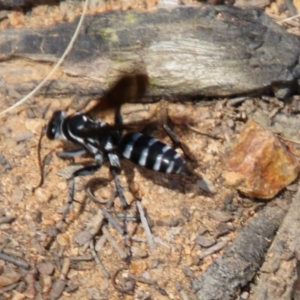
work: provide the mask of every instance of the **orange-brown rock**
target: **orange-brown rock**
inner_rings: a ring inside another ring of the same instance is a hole
[[[245,126],[236,143],[233,147],[232,151],[226,159],[223,176],[227,183],[240,191],[247,196],[262,199],[272,199],[277,193],[296,179],[299,171],[299,164],[297,160],[294,156],[280,140],[270,131],[265,129],[254,121],[250,120]]]

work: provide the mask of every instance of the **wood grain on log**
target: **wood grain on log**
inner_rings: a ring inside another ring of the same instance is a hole
[[[192,288],[197,291],[197,296],[199,299],[212,300],[228,300],[232,299],[239,289],[247,284],[254,276],[264,260],[266,252],[284,216],[285,212],[284,208],[267,206],[243,228],[231,246],[226,251],[222,257],[214,261],[212,265],[203,273],[197,279],[192,282]],[[256,299],[266,299],[263,297]]]
[[[261,269],[258,284],[254,290],[254,294],[250,298],[251,300],[260,299],[271,300],[275,299],[288,300],[293,299],[293,286],[297,276],[296,267],[297,267],[297,263],[300,259],[300,245],[299,232],[300,222],[299,218],[300,204],[300,191],[298,191],[293,200],[293,202],[290,207],[276,236],[276,237],[269,250],[264,263]]]
[[[60,1],[58,0],[0,0],[0,9],[6,8],[7,9],[23,7],[30,7],[40,5],[51,5],[56,4]]]
[[[171,10],[161,9],[150,13],[129,11],[109,12],[87,16],[84,25],[72,51],[56,76],[40,92],[52,97],[60,97],[65,94],[70,95],[93,95],[100,94],[122,74],[137,70],[146,71],[150,78],[150,95],[193,96],[201,95],[208,96],[227,96],[265,90],[272,88],[284,97],[294,88],[300,75],[298,62],[300,45],[299,38],[287,33],[283,28],[276,24],[260,10],[251,8],[243,9],[225,6],[209,6],[202,8],[182,7]],[[0,32],[0,92],[5,95],[10,89],[25,95],[46,75],[50,68],[49,64],[57,61],[67,47],[78,21],[71,23],[57,24],[48,28],[8,29]]]

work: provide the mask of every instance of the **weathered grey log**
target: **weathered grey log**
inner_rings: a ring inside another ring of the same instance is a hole
[[[32,1],[30,0],[0,0],[0,8],[11,8],[24,6],[33,4],[32,3]]]
[[[280,207],[272,206],[267,206],[243,228],[231,246],[226,251],[222,257],[215,260],[211,266],[202,274],[198,278],[192,282],[192,289],[196,291],[198,299],[213,300],[228,300],[232,299],[239,289],[247,284],[254,276],[263,262],[267,251],[283,218],[285,213],[285,209]],[[256,299],[266,299],[263,297]]]
[[[100,94],[120,75],[135,70],[145,70],[150,78],[150,95],[193,96],[203,95],[208,96],[227,96],[274,89],[280,97],[285,97],[296,86],[300,73],[298,62],[300,45],[299,37],[289,34],[261,11],[253,8],[243,9],[225,6],[208,6],[203,8],[181,7],[171,10],[161,9],[151,13],[130,11],[108,12],[86,17],[84,25],[72,51],[57,76],[41,91],[52,97],[59,97],[63,94],[73,95],[78,94],[91,95]],[[47,73],[48,63],[57,61],[67,46],[78,22],[70,23],[58,24],[49,28],[23,29],[7,29],[0,32],[0,93],[4,94],[12,90],[24,94],[36,85]]]
[[[300,242],[299,235],[300,221],[299,217],[300,205],[300,191],[298,191],[290,207],[276,236],[276,237],[269,250],[264,263],[260,271],[258,284],[255,288],[253,293],[250,298],[252,300],[261,299],[268,300],[275,299],[288,300],[293,299],[293,286],[297,277],[296,266],[297,268],[297,263],[300,259]]]
[[[56,4],[60,1],[58,0],[0,0],[0,9],[7,8],[5,9],[24,7],[29,7],[39,5],[51,5]]]

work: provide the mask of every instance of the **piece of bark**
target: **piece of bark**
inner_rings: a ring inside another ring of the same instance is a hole
[[[203,8],[181,7],[170,10],[161,9],[151,12],[117,11],[86,16],[84,24],[72,50],[61,68],[47,84],[39,91],[44,95],[59,99],[63,95],[101,95],[108,86],[123,74],[138,70],[147,72],[150,78],[149,96],[171,95],[173,99],[183,96],[228,96],[253,92],[259,93],[263,91],[272,89],[279,95],[285,96],[289,94],[300,76],[298,61],[300,45],[299,37],[287,33],[284,28],[276,24],[260,10],[252,8],[243,9],[226,6],[208,6]],[[79,20],[70,23],[57,24],[48,28],[26,28],[20,29],[8,28],[0,32],[0,94],[5,95],[12,90],[24,94],[34,88],[47,74],[51,67],[48,62],[57,62],[67,46]]]
[[[266,206],[262,211],[257,214],[241,231],[233,243],[226,251],[221,258],[216,259],[210,267],[196,279],[192,283],[192,289],[198,292],[196,294],[199,299],[212,300],[231,300],[240,288],[246,285],[254,276],[264,260],[265,254],[274,236],[276,231],[280,224],[285,213],[285,209],[277,206]],[[265,299],[263,298],[255,298],[258,299]]]
[[[297,278],[297,263],[300,259],[300,244],[299,233],[300,221],[299,217],[300,205],[300,191],[298,190],[277,234],[266,256],[266,260],[261,268],[259,277],[258,284],[254,289],[254,293],[250,297],[251,300],[260,299],[269,300],[273,299],[288,300],[292,299],[293,291],[293,285]]]

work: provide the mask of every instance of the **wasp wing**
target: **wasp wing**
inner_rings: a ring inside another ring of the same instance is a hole
[[[86,112],[89,116],[94,117],[100,117],[109,113],[110,110],[119,110],[123,103],[137,102],[137,100],[143,97],[146,92],[149,82],[148,75],[143,73],[136,73],[132,74],[123,76],[113,84],[113,85],[103,96],[99,98],[96,104]]]

